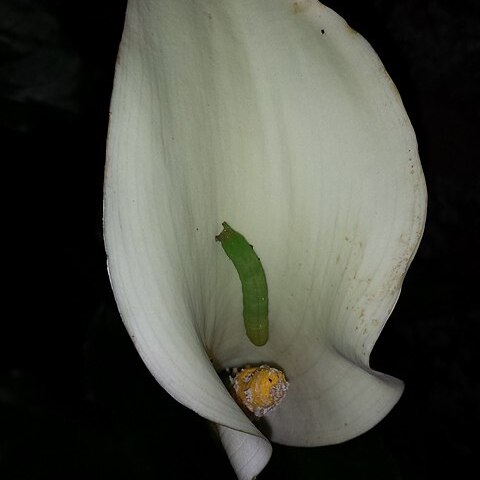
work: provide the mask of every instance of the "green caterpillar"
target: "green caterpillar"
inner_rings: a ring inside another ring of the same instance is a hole
[[[246,333],[251,342],[257,346],[264,346],[268,340],[268,292],[266,279],[264,270],[258,257],[253,248],[242,235],[234,230],[226,222],[222,222],[223,231],[214,238],[218,241],[220,241],[225,252],[234,264],[241,281],[243,296],[243,314]]]

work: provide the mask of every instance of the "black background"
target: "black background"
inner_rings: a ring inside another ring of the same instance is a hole
[[[0,0],[0,133],[4,186],[4,311],[2,315],[0,381],[0,479],[85,479],[235,478],[224,452],[204,420],[171,399],[153,380],[133,348],[117,314],[107,278],[101,228],[103,167],[109,103],[117,48],[122,29],[126,1],[60,0]],[[371,366],[405,380],[406,392],[389,416],[367,434],[341,445],[307,450],[274,446],[273,458],[260,478],[339,479],[354,478],[433,479],[442,474],[461,476],[473,462],[474,442],[470,437],[479,429],[480,394],[477,347],[480,340],[478,295],[479,201],[480,5],[479,1],[401,0],[331,1],[327,2],[372,44],[398,87],[417,134],[429,195],[429,209],[424,239],[406,279],[400,300],[372,355]]]

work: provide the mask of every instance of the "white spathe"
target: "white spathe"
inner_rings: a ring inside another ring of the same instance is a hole
[[[130,0],[118,60],[111,109],[105,185],[105,237],[110,277],[120,313],[140,355],[159,383],[178,401],[219,425],[220,436],[239,479],[249,479],[261,471],[271,455],[271,444],[245,416],[224,387],[215,370],[249,363],[281,366],[291,387],[281,406],[266,419],[273,441],[289,445],[316,446],[341,442],[368,430],[386,415],[402,394],[402,381],[369,369],[369,355],[399,295],[402,281],[422,235],[426,211],[426,191],[414,133],[396,89],[370,45],[331,10],[314,0]],[[266,271],[270,298],[270,340],[264,348],[250,344],[243,327],[241,288],[235,269],[215,239],[224,220],[253,243]]]

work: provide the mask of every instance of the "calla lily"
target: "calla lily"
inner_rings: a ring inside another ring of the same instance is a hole
[[[177,400],[218,426],[219,435],[239,479],[250,479],[261,471],[271,456],[271,441],[294,446],[319,446],[346,441],[371,428],[389,412],[402,394],[403,382],[369,368],[370,353],[399,296],[402,281],[422,236],[426,209],[426,192],[415,136],[398,93],[371,46],[330,9],[313,0],[292,2],[288,0],[130,0],[120,47],[111,108],[105,184],[104,226],[109,272],[119,311],[141,357],[158,382]],[[270,341],[259,348],[248,341],[243,325],[241,287],[235,271],[215,239],[226,220],[253,242],[267,275],[270,299]],[[268,439],[235,402],[217,374],[225,368],[266,363],[283,368],[291,387],[280,406],[265,417]]]

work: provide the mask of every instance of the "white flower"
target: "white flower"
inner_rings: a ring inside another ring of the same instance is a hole
[[[218,425],[221,438],[239,479],[249,479],[260,472],[272,454],[269,441],[238,407],[216,373],[224,368],[265,363],[283,368],[291,386],[281,405],[265,418],[273,441],[289,445],[318,446],[345,441],[371,428],[389,412],[402,393],[403,382],[369,368],[370,353],[400,293],[401,283],[422,235],[426,208],[426,193],[415,136],[396,89],[370,45],[331,10],[313,0],[292,2],[287,0],[130,0],[118,60],[111,110],[105,185],[105,237],[110,277],[120,313],[141,357],[160,384],[177,400]],[[270,299],[270,339],[265,347],[256,347],[248,341],[243,327],[241,286],[233,267],[215,239],[223,221],[230,222],[253,243],[267,274]]]

